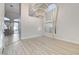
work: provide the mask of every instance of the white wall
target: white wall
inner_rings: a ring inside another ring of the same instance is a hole
[[[61,40],[70,41],[68,42],[78,43],[79,45],[79,4],[58,4],[59,8],[58,15],[57,21],[58,19],[57,24],[57,32],[56,37],[60,38]]]
[[[4,12],[4,4],[0,3],[0,52],[1,54],[2,43],[3,35],[2,30],[3,32],[3,24]]]
[[[29,16],[29,4],[21,4],[21,39],[25,39],[33,37],[40,36],[42,33],[42,29],[41,31],[42,26],[41,21],[43,20],[35,17],[33,17]]]

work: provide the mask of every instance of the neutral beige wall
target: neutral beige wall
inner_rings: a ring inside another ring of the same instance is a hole
[[[3,35],[3,24],[4,12],[4,4],[0,3],[0,54],[1,52],[2,45],[3,37],[2,39]]]
[[[70,41],[68,42],[78,43],[79,45],[79,4],[58,4],[59,8],[57,22],[57,32],[56,37],[60,38],[61,40]]]
[[[41,20],[43,20],[35,17],[29,16],[29,4],[21,4],[21,39],[27,39],[28,38],[40,36],[42,33],[42,29],[41,31],[42,27]]]

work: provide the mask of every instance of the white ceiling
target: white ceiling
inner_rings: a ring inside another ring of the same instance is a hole
[[[6,3],[5,6],[5,17],[7,17],[11,19],[15,19],[19,18],[20,14],[20,5],[17,3]]]

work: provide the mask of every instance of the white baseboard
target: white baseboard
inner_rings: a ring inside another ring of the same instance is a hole
[[[30,36],[26,37],[28,36],[25,37],[20,38],[22,39],[29,39],[42,36],[43,35],[32,35],[34,36]]]
[[[56,38],[56,39],[68,42],[72,43],[79,44],[79,41],[75,41],[71,40],[73,41],[66,39],[62,38],[58,36],[57,37],[54,33],[54,37],[45,35],[48,37],[52,38]],[[20,38],[22,39],[29,39],[42,36],[44,35],[34,35],[33,36],[25,37]]]
[[[75,41],[71,40],[73,41],[66,39],[62,38],[58,36],[54,35],[54,39],[55,37],[56,39],[68,42],[75,44],[79,44],[79,41]]]

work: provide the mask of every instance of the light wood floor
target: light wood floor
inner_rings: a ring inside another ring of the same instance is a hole
[[[18,41],[14,43],[9,45],[10,46],[6,46],[6,48],[4,50],[3,54],[6,55],[68,55],[79,54],[79,45],[70,43],[55,39],[53,39],[46,37],[36,37],[38,38],[27,39],[23,39],[25,40]]]

